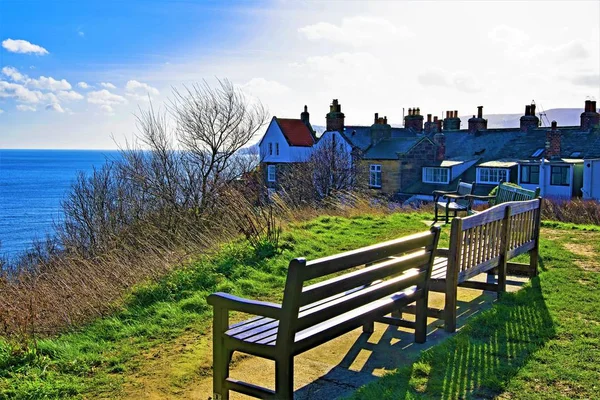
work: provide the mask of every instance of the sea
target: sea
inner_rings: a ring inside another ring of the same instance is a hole
[[[12,150],[0,149],[0,254],[12,260],[32,245],[33,241],[55,234],[55,226],[63,220],[61,203],[69,191],[79,172],[91,173],[94,167],[101,167],[107,160],[116,160],[119,156],[118,151],[104,150]]]

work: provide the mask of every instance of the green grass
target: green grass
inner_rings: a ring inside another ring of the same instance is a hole
[[[470,320],[461,332],[448,340],[423,352],[419,360],[412,365],[403,367],[377,381],[358,390],[350,399],[485,399],[498,397],[508,399],[553,399],[600,398],[600,285],[600,270],[589,269],[594,257],[569,252],[567,244],[576,244],[595,250],[595,255],[600,249],[599,235],[589,231],[589,226],[553,225],[566,231],[552,231],[554,238],[541,240],[542,273],[518,292],[505,295],[493,308]]]
[[[345,218],[324,216],[309,222],[292,225],[283,233],[280,242],[282,251],[269,259],[259,259],[244,241],[225,244],[215,256],[198,257],[159,281],[139,286],[128,295],[120,311],[111,316],[102,318],[78,331],[40,340],[26,347],[0,338],[0,399],[30,399],[68,397],[116,397],[121,393],[127,376],[144,368],[144,360],[139,356],[185,335],[205,335],[210,328],[211,310],[204,299],[213,291],[224,291],[257,299],[280,300],[288,263],[293,257],[302,256],[311,259],[359,247],[426,229],[422,221],[425,215],[411,214],[396,214],[387,216],[364,216]],[[184,376],[181,380],[192,379]]]

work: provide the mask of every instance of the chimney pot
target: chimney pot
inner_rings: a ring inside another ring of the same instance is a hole
[[[482,118],[482,112],[483,106],[479,106],[477,107],[478,109],[478,114],[477,118]]]
[[[556,130],[557,128],[557,121],[552,121],[551,126],[552,130]]]
[[[536,105],[537,104],[533,103],[531,104],[530,115],[535,116],[536,112]]]
[[[417,107],[416,112],[417,110],[417,115],[420,115],[420,108]]]
[[[437,122],[438,121],[438,117],[436,116],[434,116],[433,119],[434,122]]]
[[[458,118],[458,112],[456,109],[454,112],[454,117],[457,118]]]
[[[378,120],[378,113],[375,113],[374,116],[374,123],[377,124]]]
[[[427,114],[427,122],[431,122],[432,114]]]
[[[525,108],[525,114],[523,115],[528,116],[531,114],[531,107],[530,105],[526,105]]]

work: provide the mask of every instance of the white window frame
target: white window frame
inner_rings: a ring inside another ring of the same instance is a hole
[[[267,168],[267,181],[270,182],[275,182],[276,180],[276,166],[274,165],[268,165]]]
[[[373,188],[381,188],[382,186],[382,168],[381,164],[370,164],[369,173],[369,186]]]
[[[450,181],[450,172],[449,168],[439,167],[423,167],[422,172],[422,181],[425,183],[437,183],[448,184]],[[441,178],[443,174],[442,172],[446,172],[446,179],[442,180],[440,179],[436,180],[436,172],[438,173],[440,178]],[[428,179],[427,174],[429,172],[431,172],[431,179]]]
[[[510,178],[510,170],[505,168],[483,167],[477,167],[477,176],[476,183],[487,184],[499,184],[500,181],[509,182]],[[505,177],[500,177],[500,171],[505,171],[506,175]],[[493,179],[492,174],[493,173],[497,174],[496,179]],[[487,174],[487,179],[482,179]]]

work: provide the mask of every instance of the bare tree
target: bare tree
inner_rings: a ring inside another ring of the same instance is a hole
[[[195,164],[199,173],[201,198],[200,211],[210,206],[214,200],[214,194],[220,190],[223,184],[241,174],[234,164],[236,153],[250,141],[267,120],[268,114],[260,102],[254,103],[248,102],[243,93],[227,80],[220,80],[214,89],[205,81],[201,84],[186,87],[183,91],[174,90],[175,97],[170,106],[170,111],[176,122],[177,135],[183,149],[189,154],[191,163]]]

